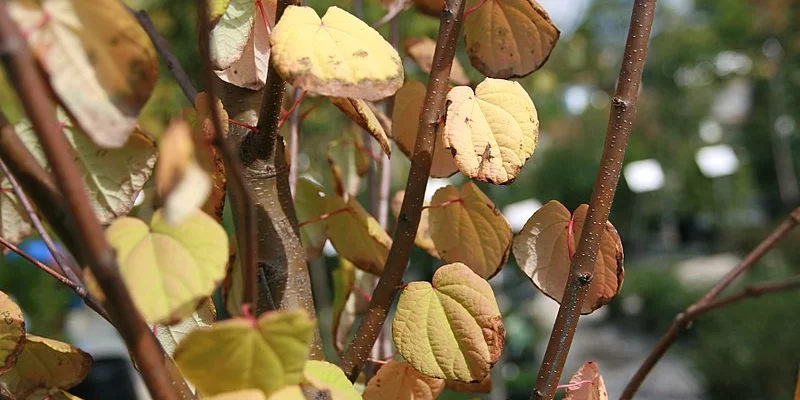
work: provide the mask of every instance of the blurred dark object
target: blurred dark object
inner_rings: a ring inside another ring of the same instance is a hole
[[[69,392],[85,400],[103,400],[111,398],[118,400],[137,400],[132,377],[127,360],[121,358],[95,358],[92,369],[86,379],[76,387],[72,388]]]

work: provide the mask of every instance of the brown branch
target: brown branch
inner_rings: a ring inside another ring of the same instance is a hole
[[[156,50],[165,62],[168,69],[178,84],[190,103],[194,106],[197,92],[189,76],[183,68],[168,42],[158,31],[146,11],[142,10],[136,11],[125,5],[128,9],[139,22],[141,26],[150,38]]]
[[[55,176],[55,180],[69,210],[80,245],[91,269],[108,300],[107,308],[126,343],[135,356],[145,382],[152,396],[156,399],[179,400],[178,395],[165,368],[162,349],[138,312],[119,273],[114,251],[106,240],[102,227],[92,208],[78,168],[68,150],[68,144],[61,132],[47,86],[41,76],[32,54],[18,28],[9,15],[6,1],[1,1],[0,6],[0,52],[9,80],[13,84],[30,119]]]
[[[596,258],[617,187],[628,139],[636,114],[636,106],[655,10],[656,0],[635,0],[629,30],[615,94],[612,101],[604,147],[583,230],[575,256],[571,263],[567,284],[541,366],[536,384],[531,396],[532,400],[553,399],[572,342],[584,300],[589,290]]]
[[[631,399],[655,365],[666,352],[677,338],[688,326],[691,321],[703,314],[747,297],[758,295],[769,291],[776,284],[767,284],[763,287],[747,288],[741,293],[717,300],[718,295],[731,284],[737,277],[750,268],[800,223],[800,207],[792,212],[789,217],[740,262],[735,268],[730,271],[699,300],[688,307],[678,315],[626,386],[620,398],[624,400]],[[797,279],[782,282],[791,288],[798,284]]]
[[[221,154],[227,172],[227,179],[231,184],[231,190],[237,193],[235,197],[240,206],[236,215],[239,220],[237,242],[241,248],[238,254],[241,260],[243,286],[242,303],[250,305],[252,310],[256,310],[257,274],[256,260],[257,256],[257,236],[255,206],[252,194],[244,179],[243,166],[232,148],[222,135],[222,120],[215,106],[212,106],[211,117],[215,133],[211,141]],[[200,29],[200,51],[204,66],[203,73],[206,89],[213,102],[217,99],[214,86],[214,75],[211,58],[209,38],[210,30],[208,0],[200,1],[199,25]]]
[[[353,341],[346,350],[340,364],[351,382],[356,379],[374,344],[381,331],[395,296],[396,291],[400,288],[410,255],[419,223],[426,186],[430,172],[438,122],[445,112],[445,98],[448,91],[448,80],[455,53],[456,46],[462,25],[464,4],[464,0],[447,0],[440,18],[440,26],[434,58],[420,121],[404,198],[399,215],[393,243],[384,269],[374,292],[369,307],[360,324]]]

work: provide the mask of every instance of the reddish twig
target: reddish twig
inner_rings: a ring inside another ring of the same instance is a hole
[[[635,0],[624,53],[615,94],[612,101],[603,151],[582,233],[570,269],[568,280],[550,338],[540,368],[536,384],[531,396],[532,400],[553,399],[574,335],[584,300],[589,290],[596,258],[617,187],[628,140],[636,114],[636,108],[644,65],[655,11],[656,0]]]
[[[464,200],[460,198],[456,198],[458,199],[453,199],[445,201],[441,203],[434,204],[422,207],[423,210],[435,208],[441,208],[449,206],[449,205],[457,203],[462,204],[464,203]]]
[[[19,29],[8,14],[7,3],[3,0],[0,4],[0,52],[9,80],[14,86],[27,113],[54,174],[56,183],[68,208],[75,234],[82,239],[77,242],[97,281],[107,298],[107,308],[127,345],[135,357],[151,395],[158,400],[178,400],[179,396],[171,381],[160,346],[139,313],[120,275],[114,251],[106,239],[101,225],[92,207],[79,170],[73,159],[66,138],[61,133],[50,93],[30,50],[21,35]]]
[[[307,117],[317,108],[318,108],[324,99],[323,97],[319,97],[313,102],[312,106],[305,110],[300,116],[300,123],[304,122]]]
[[[445,112],[445,97],[448,90],[448,79],[454,58],[456,45],[461,32],[464,4],[464,0],[447,0],[441,14],[439,33],[424,104],[424,110],[420,117],[419,127],[404,197],[392,245],[385,266],[375,290],[368,309],[361,322],[354,339],[346,350],[342,358],[341,365],[349,379],[353,381],[357,378],[362,367],[369,355],[382,329],[396,293],[402,282],[420,219],[424,195],[430,172],[435,141],[435,133],[438,126],[437,122]]]
[[[567,246],[568,256],[571,263],[573,259],[575,251],[574,248],[574,214],[570,217],[567,228]]]
[[[299,96],[296,95],[293,103],[289,109],[282,112],[281,118],[278,123],[278,127],[281,127],[285,122],[295,111],[301,102],[306,98],[307,92],[303,90],[297,89],[301,91]]]
[[[757,285],[747,288],[740,293],[718,300],[719,294],[729,286],[734,280],[751,267],[800,223],[800,207],[793,211],[789,217],[752,251],[733,269],[729,272],[700,299],[678,315],[626,386],[620,399],[624,400],[631,399],[655,365],[666,352],[677,338],[695,318],[710,311],[730,304],[745,298],[757,296],[766,293],[797,288],[800,283],[797,278],[781,282]]]
[[[347,207],[343,207],[345,208],[340,208],[324,214],[318,216],[305,221],[299,222],[297,227],[301,227],[311,223],[322,221],[327,219],[335,215],[346,212],[351,212],[351,208]]]
[[[466,18],[471,14],[479,9],[491,0],[482,0],[482,1],[464,12],[464,18]]]
[[[228,122],[234,125],[240,126],[250,130],[250,131],[258,133],[259,131],[257,127],[255,126],[250,125],[243,122],[237,121],[232,119],[228,119]]]

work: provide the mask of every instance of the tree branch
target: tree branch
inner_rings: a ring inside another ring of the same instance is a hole
[[[440,18],[440,26],[433,63],[423,107],[404,199],[401,208],[393,241],[384,270],[377,285],[368,309],[360,324],[353,341],[347,348],[340,364],[351,382],[356,379],[376,340],[384,324],[396,293],[402,282],[402,277],[406,269],[419,223],[426,186],[429,177],[438,122],[445,112],[445,101],[448,90],[448,81],[458,39],[462,27],[464,4],[464,0],[447,0]]]
[[[771,283],[745,288],[743,292],[721,299],[717,300],[718,295],[731,284],[737,277],[750,268],[800,223],[800,206],[791,213],[789,217],[740,262],[735,268],[730,271],[699,300],[685,309],[686,310],[678,315],[626,386],[620,399],[627,400],[632,398],[652,369],[682,332],[686,329],[690,322],[701,315],[718,308],[726,306],[742,299],[774,291],[786,290],[798,287],[800,283],[797,278],[783,282]]]
[[[657,0],[635,0],[630,25],[616,90],[612,103],[602,157],[592,193],[584,227],[575,256],[571,263],[567,284],[540,369],[536,385],[532,392],[531,400],[552,399],[557,388],[580,315],[581,307],[590,287],[595,262],[616,190],[628,140],[636,114],[636,106]]]
[[[179,396],[164,365],[165,360],[159,344],[137,310],[119,274],[115,253],[106,240],[103,230],[91,206],[79,171],[68,151],[68,144],[60,129],[48,89],[39,73],[39,69],[18,28],[9,15],[6,1],[1,1],[0,6],[0,52],[9,80],[14,86],[30,119],[56,178],[56,183],[69,209],[79,241],[91,269],[108,300],[108,309],[128,347],[134,354],[150,393],[156,399],[178,400]]]

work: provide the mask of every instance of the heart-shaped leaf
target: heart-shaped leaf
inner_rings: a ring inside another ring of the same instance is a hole
[[[0,376],[0,393],[13,399],[24,399],[39,389],[68,389],[80,383],[87,375],[91,369],[92,357],[78,348],[69,344],[29,334],[26,338],[22,352],[18,356],[16,363],[12,368]]]
[[[384,129],[375,115],[364,100],[356,99],[351,99],[339,97],[332,97],[330,101],[335,105],[344,113],[372,136],[376,139],[384,153],[388,156],[391,156],[391,147]]]
[[[251,32],[256,18],[256,2],[252,0],[231,0],[224,12],[210,33],[210,43],[212,63],[215,70],[226,70],[238,60],[240,59],[251,36]]]
[[[600,376],[598,363],[589,361],[584,363],[572,377],[569,384],[566,389],[564,400],[608,400],[609,398],[602,376]]]
[[[467,53],[473,66],[487,77],[504,79],[525,76],[538,69],[546,62],[560,35],[559,30],[554,26],[545,10],[534,0],[489,0],[472,13],[465,19],[464,28]],[[483,0],[467,0],[466,8],[470,9],[479,5]]]
[[[161,324],[167,324],[179,321],[190,316],[201,302],[210,295],[225,276],[229,253],[227,233],[212,217],[198,210],[177,225],[168,225],[162,215],[162,211],[158,210],[153,215],[149,226],[139,219],[124,217],[115,221],[106,231],[106,237],[116,251],[121,274],[132,295],[134,302],[147,322]]]
[[[444,390],[445,380],[424,376],[405,362],[391,361],[379,369],[377,374],[369,381],[363,396],[364,400],[433,400]]]
[[[392,326],[393,339],[398,351],[409,364],[426,376],[468,382],[482,381],[489,373],[490,369],[499,359],[505,341],[505,331],[499,309],[490,284],[462,263],[454,263],[443,266],[436,271],[431,282],[413,282],[407,285],[400,296]]]
[[[156,159],[156,146],[152,139],[140,130],[136,129],[121,149],[104,149],[97,146],[79,129],[72,122],[63,109],[59,108],[56,116],[62,124],[64,133],[70,145],[70,152],[73,158],[77,162],[95,213],[103,224],[108,224],[118,217],[127,215],[133,207],[136,198],[152,174]],[[46,156],[29,121],[24,119],[14,127],[16,132],[40,164],[49,169]]]
[[[460,262],[465,264],[481,277],[488,279],[495,275],[504,265],[508,258],[513,236],[510,225],[491,200],[472,182],[467,181],[460,190],[451,185],[438,189],[432,198],[429,218],[431,237],[442,260],[448,263]]]
[[[98,146],[106,148],[118,148],[124,146],[134,129],[140,111],[149,98],[158,77],[159,67],[155,51],[149,38],[132,14],[118,0],[45,0],[39,4],[35,2],[17,1],[9,4],[10,12],[23,31],[28,32],[27,39],[41,66],[47,74],[50,84],[61,101],[80,125]]]
[[[420,116],[426,91],[425,85],[417,81],[407,81],[396,94],[393,109],[392,130],[393,138],[400,150],[411,159],[413,153],[418,131]],[[437,132],[430,175],[435,178],[445,178],[455,174],[458,170],[451,153],[444,145],[441,132]]]
[[[375,30],[358,18],[337,7],[330,7],[321,20],[311,7],[289,6],[273,30],[270,39],[272,47],[272,61],[280,75],[292,85],[314,93],[330,96],[353,98],[374,101],[382,99],[395,93],[402,85],[404,77],[402,62],[396,50]]]
[[[424,72],[429,74],[432,68],[435,49],[436,49],[436,41],[428,37],[418,37],[416,38],[407,38],[404,42],[404,47],[406,52],[420,68]],[[457,85],[469,85],[470,81],[458,59],[454,59],[451,69],[450,76],[450,81]]]
[[[12,368],[23,349],[25,342],[25,324],[22,311],[19,307],[7,294],[0,292],[0,317],[3,321],[0,325],[0,375]]]
[[[463,174],[473,179],[496,184],[509,184],[515,179],[524,164],[533,153],[537,144],[539,125],[537,113],[533,102],[519,83],[510,81],[488,78],[476,87],[475,92],[469,87],[461,86],[451,89],[447,96],[448,106],[443,138],[444,145],[452,152],[456,164]]]
[[[353,385],[344,374],[343,370],[337,366],[327,362],[314,360],[310,360],[306,362],[303,373],[305,378],[305,382],[312,385],[318,389],[329,394],[329,399],[334,400],[362,400],[361,394],[353,387]]]
[[[303,369],[309,354],[309,345],[313,335],[314,323],[303,309],[265,313],[256,320],[249,318],[235,318],[216,323],[210,328],[194,330],[178,344],[174,354],[175,361],[186,378],[196,386],[200,395],[213,395],[245,389],[259,389],[267,396],[284,386],[299,384],[303,379]]]
[[[248,39],[238,59],[222,70],[215,70],[216,75],[224,81],[239,87],[255,90],[261,90],[265,85],[271,47],[269,41],[270,27],[274,26],[276,6],[276,0],[260,0],[262,6],[257,8],[255,19]]]
[[[340,197],[328,196],[328,214],[337,213],[326,220],[328,232],[331,243],[339,255],[353,262],[355,266],[365,271],[378,275],[382,272],[392,243],[391,237],[370,214],[366,212],[353,196],[345,203]]]
[[[571,216],[568,210],[559,202],[552,200],[534,213],[514,240],[513,251],[518,264],[523,271],[544,294],[560,303],[567,283],[572,255],[575,251],[582,232],[588,206],[584,204],[577,208]],[[603,235],[588,293],[581,310],[582,314],[588,314],[611,301],[620,291],[624,278],[623,260],[624,256],[622,245],[616,229],[608,221]]]

